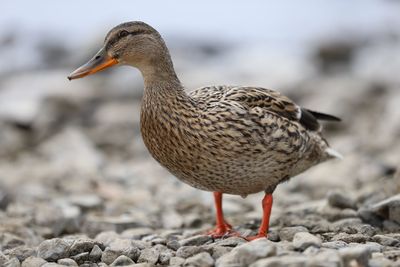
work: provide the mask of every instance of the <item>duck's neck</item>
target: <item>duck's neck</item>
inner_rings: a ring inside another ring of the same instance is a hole
[[[169,96],[185,95],[184,89],[179,80],[175,72],[172,61],[170,57],[169,53],[166,52],[160,57],[155,60],[151,61],[145,65],[143,67],[139,68],[142,74],[144,81],[145,91],[145,95],[164,97]]]

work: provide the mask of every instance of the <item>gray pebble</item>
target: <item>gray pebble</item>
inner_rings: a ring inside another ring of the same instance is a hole
[[[100,243],[106,245],[104,246],[109,246],[111,242],[113,242],[115,239],[119,239],[120,237],[120,235],[113,231],[104,231],[106,232],[102,232],[97,235],[94,240]]]
[[[160,254],[160,252],[155,249],[151,248],[147,248],[143,250],[142,250],[138,259],[139,264],[140,263],[143,262],[147,262],[151,264],[156,264],[159,258]]]
[[[302,255],[287,255],[284,257],[272,257],[264,259],[261,259],[251,264],[249,267],[267,267],[271,266],[276,267],[285,267],[289,266],[294,267],[299,267],[308,266],[307,263],[307,257]],[[323,267],[325,266],[321,265],[317,265]]]
[[[125,266],[134,264],[134,261],[128,257],[124,255],[122,255],[120,256],[114,260],[114,262],[109,266]]]
[[[99,242],[95,241],[91,239],[87,239],[79,238],[73,242],[70,248],[70,255],[74,255],[85,252],[90,252],[93,248],[95,245],[105,247]]]
[[[24,261],[27,258],[36,254],[36,253],[35,249],[25,246],[20,246],[10,249],[4,250],[4,254],[8,256],[10,258],[16,257],[20,262]],[[0,264],[1,262],[1,254],[0,256]]]
[[[348,196],[350,195],[343,192],[335,190],[336,191],[332,191],[328,192],[327,199],[328,197],[328,202],[331,206],[343,209],[348,208],[352,209],[356,209],[356,204],[354,200]]]
[[[376,235],[372,237],[372,240],[384,246],[398,246],[400,243],[400,241],[392,237],[383,235]]]
[[[197,267],[212,267],[214,264],[214,260],[210,255],[210,254],[206,252],[203,252],[188,258],[185,261],[184,266]]]
[[[322,243],[321,247],[331,249],[338,249],[343,248],[348,246],[348,244],[346,242],[342,241],[329,241],[331,242],[326,242]]]
[[[97,262],[101,259],[102,253],[103,252],[99,246],[98,245],[94,245],[92,249],[89,254],[89,260],[93,262]]]
[[[212,257],[215,259],[217,259],[224,255],[228,253],[233,249],[232,247],[224,246],[213,246],[212,249]]]
[[[174,251],[170,249],[167,249],[161,252],[160,253],[159,257],[159,261],[161,265],[168,265],[170,261],[170,260],[174,255],[175,257],[175,253]]]
[[[3,266],[6,267],[20,267],[21,265],[18,259],[14,257],[15,258],[12,258],[6,262],[5,262]]]
[[[283,227],[283,228],[279,230],[279,236],[281,240],[283,240],[292,241],[295,234],[301,232],[308,232],[307,228],[306,228],[302,226],[294,226],[290,227]]]
[[[365,243],[369,238],[369,237],[362,234],[355,234],[339,233],[332,238],[332,241],[343,241],[347,243],[353,243],[351,242],[358,243]]]
[[[129,239],[134,239],[138,240],[142,239],[142,238],[153,234],[154,232],[154,230],[150,228],[146,227],[140,227],[138,228],[127,229],[121,233],[121,237]]]
[[[137,260],[140,254],[140,250],[137,247],[133,246],[131,241],[126,239],[117,239],[110,243],[109,247],[106,247],[106,248],[102,254],[101,261],[107,264],[111,264],[118,256],[123,255],[124,255],[130,258],[135,261]]]
[[[179,241],[180,245],[183,246],[199,246],[204,244],[212,240],[212,237],[207,235],[196,235],[198,236],[193,236]]]
[[[185,258],[185,259],[194,255],[200,253],[204,251],[204,248],[199,247],[195,246],[183,246],[179,248],[176,253],[176,256],[183,258]]]
[[[22,262],[21,267],[39,267],[48,262],[43,259],[38,257],[30,256],[32,257],[29,257]]]
[[[293,238],[293,244],[296,249],[302,250],[302,251],[311,246],[317,247],[317,248],[321,247],[322,242],[320,238],[309,233],[305,232],[299,232],[295,234]]]
[[[79,264],[83,264],[84,262],[89,260],[89,252],[82,252],[84,253],[80,253],[72,256],[70,257],[77,262]]]
[[[23,245],[25,245],[25,241],[19,237],[15,235],[8,233],[2,233],[0,237],[0,246],[3,250],[10,249]]]
[[[247,241],[243,238],[233,236],[235,237],[231,237],[224,239],[219,240],[214,244],[217,246],[235,247],[242,244],[247,243]]]
[[[175,240],[172,240],[166,243],[167,247],[175,251],[179,249],[181,246],[179,241]]]
[[[67,258],[63,258],[65,259],[61,259],[57,261],[58,264],[66,266],[78,266],[78,264],[73,259]]]
[[[216,266],[232,266],[239,267],[244,266],[242,267],[248,266],[259,259],[276,255],[276,245],[272,242],[265,238],[262,238],[246,243],[236,247],[232,249],[232,251],[218,258],[216,262]]]
[[[57,261],[58,259],[67,258],[69,255],[69,244],[65,241],[59,238],[55,238],[47,240],[46,240],[41,243],[38,248],[38,256],[46,260],[47,261]]]
[[[172,266],[183,266],[184,262],[185,264],[185,259],[180,257],[171,257],[170,260],[169,265]]]
[[[356,266],[368,266],[368,261],[371,255],[371,253],[368,248],[361,246],[353,246],[355,247],[350,247],[339,249],[339,253],[342,258],[344,262],[345,266],[353,266],[351,265],[355,263],[359,265],[354,265]]]

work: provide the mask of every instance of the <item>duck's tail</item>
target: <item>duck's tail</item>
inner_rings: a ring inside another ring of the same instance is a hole
[[[326,154],[331,158],[343,159],[343,155],[340,154],[340,153],[333,149],[329,147],[325,149]]]

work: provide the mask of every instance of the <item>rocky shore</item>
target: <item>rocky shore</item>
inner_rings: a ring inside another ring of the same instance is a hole
[[[325,163],[279,186],[276,192],[268,238],[250,242],[238,237],[214,239],[204,234],[213,224],[212,194],[196,190],[180,182],[162,168],[150,157],[141,140],[139,128],[139,118],[142,83],[139,74],[131,69],[115,69],[88,79],[71,83],[65,78],[72,69],[85,59],[85,55],[74,55],[70,49],[55,45],[35,52],[39,60],[26,69],[16,65],[13,70],[2,69],[0,76],[0,266],[14,267],[87,266],[249,266],[253,267],[276,266],[400,266],[400,138],[400,70],[399,37],[347,41],[329,40],[329,46],[322,44],[311,49],[309,54],[293,58],[284,53],[266,52],[262,47],[228,46],[221,44],[192,45],[188,47],[171,44],[175,64],[183,82],[189,89],[210,84],[227,83],[271,87],[283,92],[302,105],[342,117],[342,124],[326,124],[325,133],[332,146],[344,155],[344,159]],[[256,232],[261,216],[261,193],[243,199],[236,196],[226,196],[223,203],[227,218],[244,236]],[[15,45],[2,41],[3,52]],[[59,57],[68,58],[61,65]]]

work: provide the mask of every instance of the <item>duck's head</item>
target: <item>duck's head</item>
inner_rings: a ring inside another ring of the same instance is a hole
[[[84,77],[115,65],[130,65],[136,67],[142,71],[142,73],[156,64],[160,64],[160,60],[165,58],[169,59],[169,54],[164,42],[159,33],[154,28],[143,22],[136,21],[123,23],[115,27],[106,35],[103,47],[86,63],[71,73],[67,78],[70,80]]]

